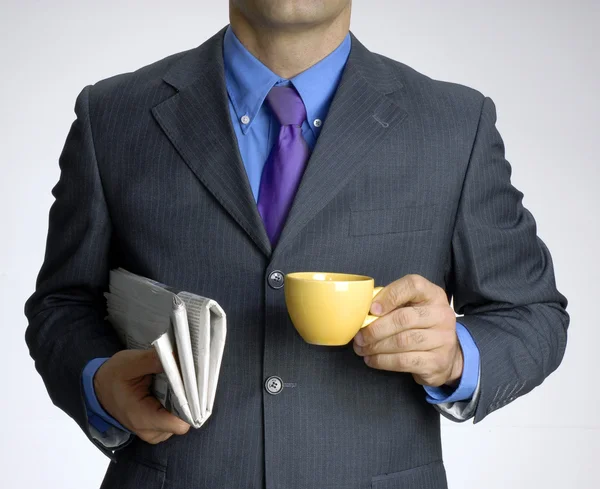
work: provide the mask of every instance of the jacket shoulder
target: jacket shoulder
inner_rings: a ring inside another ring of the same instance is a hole
[[[376,54],[380,61],[392,71],[403,88],[413,100],[429,100],[428,106],[437,107],[439,111],[448,108],[462,108],[462,110],[475,110],[479,114],[486,97],[479,91],[473,88],[463,85],[446,81],[434,79],[400,62],[379,54]]]
[[[126,90],[136,90],[141,91],[158,86],[162,81],[163,77],[172,65],[192,50],[188,50],[170,55],[164,58],[130,72],[121,73],[98,81],[91,86],[91,91],[95,98],[112,95],[112,94]]]
[[[175,93],[174,88],[164,82],[163,78],[170,68],[193,49],[171,55],[130,72],[121,73],[98,81],[86,87],[88,94],[89,113],[93,123],[99,126],[103,126],[103,121],[110,120],[117,124],[112,116],[116,113],[137,116],[150,115],[148,110],[171,96]]]

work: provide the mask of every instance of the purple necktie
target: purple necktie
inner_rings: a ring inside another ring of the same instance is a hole
[[[268,103],[281,125],[278,139],[272,149],[263,169],[259,192],[258,209],[264,223],[268,235],[273,246],[277,243],[297,190],[309,156],[309,150],[307,144],[302,135],[301,126],[306,117],[306,111],[303,101],[298,93],[293,87],[275,86],[270,91],[266,98]]]

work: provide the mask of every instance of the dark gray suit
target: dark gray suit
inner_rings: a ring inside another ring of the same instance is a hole
[[[502,141],[495,128],[495,105],[475,90],[430,79],[397,62],[370,52],[355,39],[344,73],[277,248],[271,248],[250,189],[229,116],[223,69],[221,32],[199,47],[170,57],[135,72],[113,77],[83,90],[76,103],[76,119],[60,159],[62,175],[54,191],[46,256],[34,294],[26,305],[28,346],[53,401],[88,432],[80,381],[82,369],[92,358],[112,355],[122,347],[105,321],[103,296],[110,268],[120,267],[217,300],[228,314],[228,335],[214,412],[206,426],[153,447],[137,439],[116,453],[105,480],[104,488],[182,489],[187,488],[348,489],[369,488],[440,489],[446,487],[437,411],[425,402],[424,390],[409,375],[369,369],[349,346],[330,348],[307,345],[296,333],[286,313],[283,290],[271,274],[275,271],[336,271],[371,275],[383,286],[409,273],[420,274],[445,289],[481,352],[481,391],[475,421],[533,389],[558,366],[566,346],[566,300],[556,291],[550,254],[536,235],[535,219],[521,205],[522,194],[512,187]],[[287,384],[279,395],[268,394],[263,382],[275,374]]]

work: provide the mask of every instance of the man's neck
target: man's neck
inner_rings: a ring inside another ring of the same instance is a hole
[[[233,31],[242,44],[258,59],[273,72],[283,78],[289,79],[306,70],[327,56],[339,46],[349,31],[350,17],[350,8],[327,25],[305,26],[292,28],[283,28],[264,26],[257,27],[252,25],[236,8],[230,8],[230,21]]]

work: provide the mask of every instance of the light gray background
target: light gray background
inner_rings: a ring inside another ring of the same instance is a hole
[[[476,88],[494,99],[513,172],[513,181],[525,194],[524,202],[537,218],[539,233],[553,252],[559,289],[569,298],[572,325],[564,364],[543,386],[488,418],[481,425],[443,423],[445,457],[451,488],[600,488],[600,434],[597,354],[600,337],[597,289],[600,198],[599,194],[598,143],[600,136],[600,2],[596,0],[454,0],[355,0],[352,30],[372,50],[401,61],[433,77],[462,83]],[[73,117],[74,98],[85,85],[114,74],[131,70],[199,44],[227,23],[227,0],[66,1],[0,0],[0,309],[3,338],[0,359],[3,385],[0,400],[0,466],[3,488],[97,488],[108,462],[63,413],[53,407],[32,364],[23,339],[26,323],[21,307],[32,290],[43,253],[52,188],[59,175],[57,160]]]

